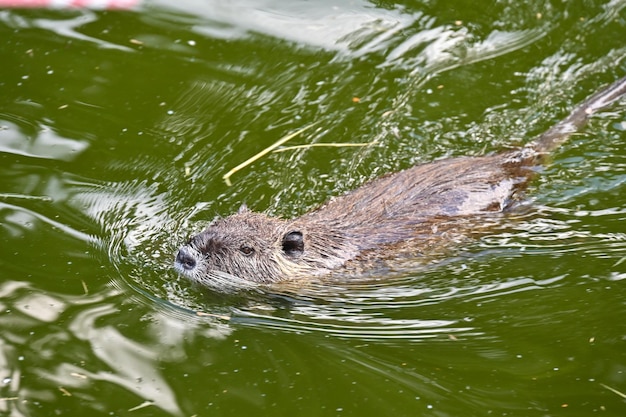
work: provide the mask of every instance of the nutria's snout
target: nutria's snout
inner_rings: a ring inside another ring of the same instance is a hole
[[[177,252],[175,261],[175,265],[179,270],[184,271],[190,271],[194,269],[197,264],[196,260],[190,251],[184,246]]]
[[[180,248],[175,258],[174,267],[177,272],[181,275],[196,281],[198,279],[198,275],[203,273],[203,261],[204,257],[202,253],[196,249],[196,247],[189,243],[187,243]]]

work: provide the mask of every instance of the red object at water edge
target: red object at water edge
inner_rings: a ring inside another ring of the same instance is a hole
[[[0,0],[0,8],[49,8],[53,9],[74,8],[97,9],[130,9],[138,5],[142,0]]]

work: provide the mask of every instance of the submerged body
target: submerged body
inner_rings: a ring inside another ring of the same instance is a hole
[[[293,279],[305,276],[325,274],[361,260],[387,258],[399,247],[409,247],[417,253],[424,244],[437,238],[444,239],[455,230],[457,220],[492,212],[501,212],[515,202],[516,193],[524,187],[545,155],[583,125],[590,115],[614,102],[626,93],[626,76],[587,99],[566,118],[524,148],[480,157],[461,157],[432,162],[378,178],[347,194],[332,199],[319,208],[297,218],[289,220],[271,217],[244,209],[233,215],[213,222],[207,229],[190,239],[179,251],[174,266],[180,273],[193,281],[218,290],[224,290]]]

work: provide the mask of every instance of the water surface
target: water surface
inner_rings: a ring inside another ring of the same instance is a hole
[[[160,415],[443,416],[622,416],[626,411],[626,287],[626,101],[598,115],[558,151],[528,191],[528,205],[491,223],[488,230],[426,262],[418,259],[359,281],[289,285],[227,295],[204,291],[179,278],[170,266],[178,245],[213,219],[236,211],[243,202],[252,209],[286,217],[296,216],[379,175],[443,157],[484,154],[529,142],[601,86],[626,74],[626,5],[625,1],[497,2],[231,1],[145,1],[129,11],[0,9],[0,196],[1,414],[7,416]],[[230,187],[221,178],[229,170],[282,137],[316,123],[288,144],[374,143],[364,147],[316,147],[273,153],[232,175]]]

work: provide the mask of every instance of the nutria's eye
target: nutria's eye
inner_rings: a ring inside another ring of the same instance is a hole
[[[255,250],[251,247],[247,246],[243,245],[245,246],[241,246],[239,250],[245,255],[251,255],[254,251]]]

